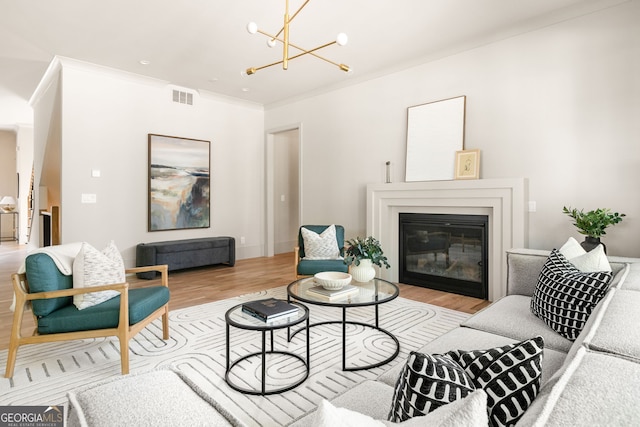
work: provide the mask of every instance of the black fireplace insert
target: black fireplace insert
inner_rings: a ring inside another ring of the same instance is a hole
[[[399,282],[484,299],[488,299],[488,216],[482,215],[400,213],[399,220],[399,255],[400,263]]]

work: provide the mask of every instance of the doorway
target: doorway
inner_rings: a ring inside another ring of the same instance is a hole
[[[297,236],[301,215],[300,211],[301,203],[300,185],[301,129],[300,124],[286,128],[268,131],[266,139],[267,143],[266,152],[266,223],[267,236],[266,241],[266,255],[271,256],[282,253],[292,252],[297,243]]]

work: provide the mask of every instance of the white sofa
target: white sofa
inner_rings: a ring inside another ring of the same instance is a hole
[[[544,337],[541,386],[536,398],[516,425],[561,426],[640,425],[640,407],[636,393],[640,390],[640,329],[636,324],[640,310],[640,259],[615,257],[608,257],[613,276],[606,295],[594,309],[582,331],[575,341],[570,341],[553,330],[531,312],[530,305],[539,275],[549,255],[549,251],[518,249],[507,252],[508,272],[507,295],[471,317],[458,327],[422,347],[418,352],[430,354],[441,354],[453,350],[479,350],[511,344],[537,336]],[[390,409],[395,385],[403,366],[404,361],[382,375],[375,381],[366,381],[332,400],[330,407],[347,409],[340,416],[361,414],[376,420],[386,420]],[[406,421],[402,424],[414,425],[486,425],[486,420],[457,418],[449,413],[448,418],[440,416],[434,424],[415,418],[415,424]],[[324,417],[318,412],[306,415],[292,424],[296,427],[317,424]],[[462,413],[469,418],[469,412]]]

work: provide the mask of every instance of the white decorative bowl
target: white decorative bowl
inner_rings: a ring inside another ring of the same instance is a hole
[[[326,272],[321,272],[314,275],[315,281],[319,284],[325,289],[330,290],[338,290],[350,283],[352,279],[351,275],[347,273],[339,272],[328,271]]]

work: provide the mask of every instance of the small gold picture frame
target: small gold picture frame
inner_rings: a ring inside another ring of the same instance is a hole
[[[479,179],[480,159],[480,149],[473,149],[471,150],[464,150],[456,151],[455,168],[455,179]]]

